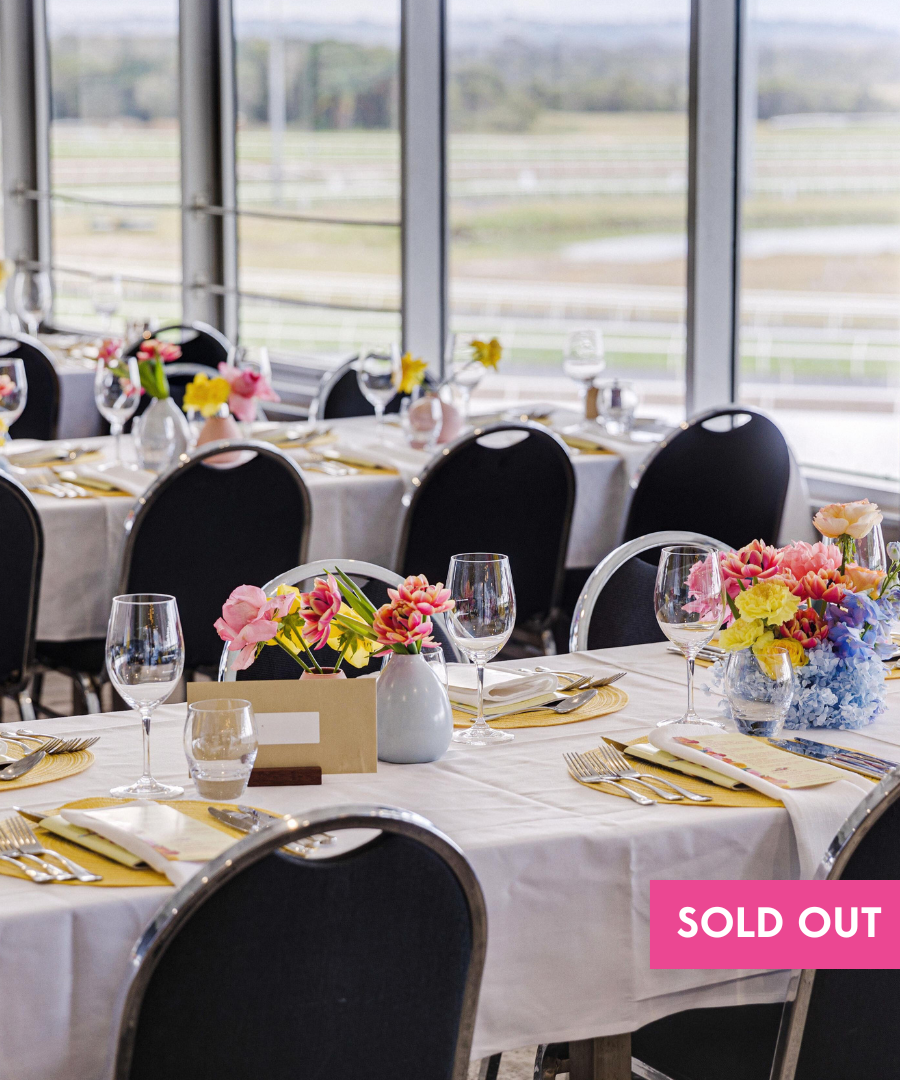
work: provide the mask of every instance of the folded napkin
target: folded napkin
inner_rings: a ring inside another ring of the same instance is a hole
[[[144,800],[136,800],[122,805],[90,810],[61,809],[61,816],[69,823],[95,832],[135,855],[166,877],[176,886],[181,886],[196,874],[209,861],[237,842],[234,838],[163,804]]]
[[[88,465],[73,465],[72,470],[80,479],[87,481],[89,488],[92,484],[101,485],[106,484],[137,497],[141,496],[156,479],[155,473],[140,469],[132,469],[120,463],[110,463],[100,467]]]
[[[486,708],[513,705],[552,694],[558,687],[558,677],[552,673],[535,673],[531,675],[519,675],[502,669],[486,666],[484,678],[484,702]],[[449,663],[447,667],[448,679],[448,690],[451,700],[475,708],[478,700],[476,665]]]
[[[702,740],[709,737],[713,730],[706,726],[680,724],[653,729],[649,736],[651,744],[678,757],[695,762],[738,780],[785,805],[791,819],[799,857],[801,878],[812,878],[838,830],[862,798],[872,790],[873,783],[854,773],[828,766],[820,774],[827,779],[818,785],[799,788],[784,788],[759,776],[676,741],[680,736]]]

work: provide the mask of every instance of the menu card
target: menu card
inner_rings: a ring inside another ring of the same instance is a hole
[[[84,827],[93,828],[97,833],[125,846],[135,854],[143,855],[143,846],[167,860],[174,861],[204,863],[216,857],[235,843],[234,838],[162,803],[143,801],[136,801],[125,805],[88,810],[62,810],[62,817]]]
[[[741,734],[722,733],[705,735],[674,735],[671,741],[712,758],[708,766],[714,770],[717,761],[773,784],[782,789],[794,789],[828,784],[840,779],[840,773],[830,766],[779,750],[763,740]]]

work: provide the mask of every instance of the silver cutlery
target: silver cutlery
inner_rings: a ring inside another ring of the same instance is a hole
[[[534,673],[549,673],[568,680],[567,684],[561,688],[565,692],[580,688],[590,681],[591,676],[577,673],[553,671],[548,668],[536,667],[534,668],[520,668],[516,670],[526,675],[530,675]]]
[[[804,746],[789,740],[769,739],[771,744],[782,750],[809,759],[819,761],[837,766],[843,766],[862,773],[878,781],[887,775],[893,768],[867,760],[838,752],[831,753],[815,749],[811,746]]]
[[[573,697],[560,700],[554,697],[545,702],[529,706],[525,708],[515,707],[499,713],[485,713],[485,719],[489,721],[509,716],[527,713],[533,711],[549,711],[561,714],[566,714],[579,708],[596,696],[597,690],[584,690]],[[454,702],[452,707],[468,715],[477,715],[477,709]]]
[[[261,824],[267,824],[274,821],[284,820],[277,815],[248,806],[244,805],[238,804],[238,811],[250,815]],[[320,846],[330,845],[336,843],[338,839],[332,834],[325,833],[321,834],[316,834],[306,839]]]
[[[49,750],[45,744],[43,747],[49,754],[74,753],[84,751],[98,742],[101,736],[85,737],[71,737],[67,739],[32,732],[27,729],[16,729],[16,736],[37,740],[47,740],[51,743],[60,744]],[[12,737],[0,734],[0,738],[10,738]]]
[[[17,849],[0,834],[0,860],[14,866],[32,880],[38,883],[49,883],[57,879],[51,874],[35,870],[32,866],[26,864],[19,854]]]
[[[632,790],[618,778],[609,774],[598,773],[593,766],[587,765],[577,753],[565,752],[563,756],[570,774],[574,779],[588,783],[607,783],[628,795],[635,802],[644,806],[651,806],[656,805],[654,801]]]
[[[54,739],[46,741],[40,741],[36,739],[27,739],[12,734],[2,733],[0,736],[0,740],[20,746],[29,752],[37,748],[43,749],[48,754],[52,753],[54,749],[63,742],[59,739]],[[37,742],[37,746],[33,745]]]
[[[670,801],[682,798],[695,802],[711,802],[713,797],[689,791],[665,777],[654,774],[639,773],[619,750],[602,739],[600,745],[593,751],[589,751],[586,755],[590,761],[595,757],[599,758],[601,764],[615,774],[634,781],[648,787],[662,797]],[[678,793],[673,797],[655,786],[650,780],[665,784]]]
[[[9,833],[6,829],[6,819],[0,822],[0,847],[12,858],[26,859],[38,867],[40,872],[49,875],[53,880],[60,881],[74,880],[74,875],[52,864],[46,862],[40,858],[34,852],[25,851],[22,847]]]
[[[717,647],[707,646],[703,646],[696,654],[698,658],[714,662],[726,658],[729,654],[724,650]],[[684,657],[682,651],[676,646],[667,646],[666,652]]]
[[[262,820],[258,815],[241,811],[229,811],[210,806],[208,810],[209,814],[219,821],[242,832],[250,834],[262,831],[271,822]],[[314,852],[320,845],[312,838],[304,838],[304,840],[285,844],[283,849],[305,858]]]
[[[43,761],[46,755],[45,750],[39,749],[11,763],[0,763],[0,781],[10,781],[24,775]]]
[[[589,688],[601,688],[612,684],[616,682],[627,674],[627,672],[621,671],[611,675],[592,680],[588,685]]]
[[[813,749],[820,749],[830,756],[851,756],[856,759],[864,760],[870,763],[881,767],[888,771],[898,768],[898,763],[872,755],[866,752],[853,749],[833,746],[816,742],[796,735],[792,741]]]
[[[102,880],[101,875],[90,872],[65,856],[42,845],[26,821],[16,813],[9,817],[0,821],[0,832],[8,838],[25,855],[51,857],[57,860],[68,872],[64,880],[75,878],[82,882],[93,882]]]

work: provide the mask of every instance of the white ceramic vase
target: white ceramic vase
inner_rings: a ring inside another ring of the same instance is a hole
[[[159,473],[165,471],[173,461],[186,452],[191,440],[190,428],[184,414],[171,397],[153,399],[143,415],[135,419],[133,430],[136,451],[141,467]]]
[[[380,760],[395,763],[421,763],[436,760],[444,754],[450,744],[453,727],[452,713],[447,692],[431,665],[420,655],[396,654],[378,676],[377,691],[378,756]]]

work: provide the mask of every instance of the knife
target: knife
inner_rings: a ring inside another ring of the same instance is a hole
[[[785,740],[769,739],[770,744],[780,749],[811,760],[822,761],[847,768],[864,774],[872,778],[880,780],[890,771],[880,766],[835,754],[823,753],[810,747],[804,747],[793,741]]]
[[[829,756],[844,756],[862,760],[890,771],[897,767],[898,763],[877,757],[866,752],[842,747],[835,747],[828,744],[823,744],[797,736],[794,741],[805,747],[824,750]]]
[[[248,806],[239,804],[237,809],[240,813],[251,816],[259,827],[273,821],[284,820],[280,816]],[[337,838],[331,834],[327,833],[323,833],[306,838],[314,846],[321,846],[336,843]]]
[[[207,811],[217,820],[239,831],[250,834],[262,831],[272,820],[284,820],[271,814],[270,820],[261,820],[262,816],[257,810],[251,813],[239,811],[230,811],[210,806]],[[301,841],[293,842],[284,845],[284,849],[306,858],[318,845],[310,837]]]

